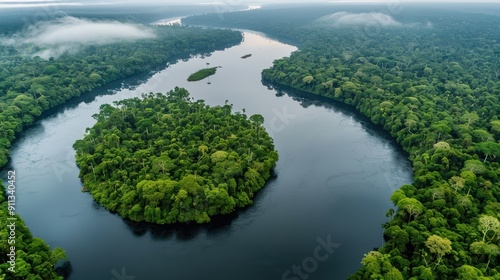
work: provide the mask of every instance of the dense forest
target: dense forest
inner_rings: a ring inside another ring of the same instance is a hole
[[[359,21],[355,24],[338,24],[335,17],[322,17],[339,11],[371,12],[375,9],[390,15],[386,6],[360,7],[325,6],[308,8],[270,9],[225,14],[221,17],[210,15],[188,18],[183,22],[193,24],[208,24],[253,29],[296,42],[301,48],[290,57],[276,60],[271,68],[263,71],[263,79],[276,84],[331,98],[352,106],[389,132],[409,154],[414,168],[414,184],[401,186],[390,198],[396,207],[387,212],[388,222],[383,225],[385,244],[366,254],[362,260],[362,266],[350,279],[500,279],[500,89],[500,34],[498,17],[475,13],[405,7],[390,26],[374,19]],[[368,14],[353,14],[359,18]]]
[[[19,49],[13,46],[0,45],[0,105],[0,166],[4,166],[8,159],[9,153],[8,149],[18,133],[25,127],[32,124],[36,118],[49,109],[61,104],[74,97],[79,96],[110,82],[144,72],[178,57],[203,52],[208,52],[227,47],[239,43],[242,39],[241,33],[234,31],[169,26],[153,28],[158,37],[134,42],[118,43],[96,46],[89,46],[75,54],[66,53],[56,59],[43,60],[39,57],[23,56],[19,54]],[[32,52],[41,51],[40,47],[32,45],[23,48],[33,48]]]
[[[236,208],[250,205],[255,193],[263,187],[278,159],[272,140],[263,127],[264,118],[260,115],[252,115],[248,119],[244,113],[232,113],[232,104],[210,107],[202,100],[192,101],[186,89],[177,88],[166,95],[149,93],[141,99],[136,98],[115,102],[113,106],[108,104],[101,106],[100,112],[94,116],[98,122],[88,130],[85,137],[74,144],[81,179],[96,201],[108,209],[134,221],[145,221],[159,224],[194,221],[201,223],[209,222],[211,216],[233,212]]]
[[[0,229],[0,240],[3,240],[0,244],[0,279],[11,280],[31,279],[35,280],[50,279],[62,280],[63,278],[56,273],[54,266],[59,262],[66,259],[65,253],[60,247],[53,250],[40,238],[33,237],[28,229],[19,215],[10,215],[7,199],[4,185],[0,182],[0,189],[3,193],[0,197],[0,217],[3,226]],[[12,252],[11,247],[15,247],[15,265],[14,269],[15,273],[12,273],[10,260]],[[11,223],[15,223],[13,228],[15,235],[11,234],[12,230],[7,226]],[[7,219],[15,219],[15,221]]]

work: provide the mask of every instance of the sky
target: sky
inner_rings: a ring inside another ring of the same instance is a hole
[[[94,5],[132,4],[131,3],[137,4],[138,0],[0,0],[0,8],[40,7],[49,6],[71,6]],[[250,5],[263,5],[267,3],[272,3],[303,2],[308,3],[313,1],[299,0],[253,0],[249,1],[243,0],[218,0],[216,1],[204,0],[144,0],[139,3],[157,3],[162,5],[169,4],[212,4],[216,3],[220,5],[229,5],[233,6],[245,4]],[[381,3],[385,4],[394,3],[428,2],[437,2],[434,0],[331,0],[327,1],[315,1],[313,2],[334,3]],[[454,3],[460,2],[477,3],[500,3],[500,0],[440,0],[439,2]]]

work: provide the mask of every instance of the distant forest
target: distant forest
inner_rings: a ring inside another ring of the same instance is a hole
[[[58,5],[36,8],[14,8],[0,9],[0,37],[24,31],[40,23],[62,17],[69,16],[94,20],[115,20],[121,22],[144,24],[149,24],[164,19],[175,17],[199,14],[211,13],[219,11],[222,12],[246,8],[246,5],[242,5],[235,3],[231,3],[231,5],[187,5],[148,5],[144,3],[133,5],[98,5],[70,6]]]
[[[350,279],[500,279],[500,74],[500,17],[478,13],[467,13],[468,6],[446,10],[441,6],[428,7],[408,6],[331,6],[321,6],[265,9],[225,14],[221,16],[211,14],[187,18],[182,23],[243,28],[257,30],[299,45],[300,49],[287,58],[276,60],[271,68],[261,72],[265,81],[334,99],[354,107],[389,132],[409,154],[414,168],[413,184],[403,186],[392,195],[391,199],[395,207],[387,212],[388,222],[383,225],[385,244],[366,254],[361,261],[362,266]],[[498,5],[492,5],[491,12],[498,11]]]

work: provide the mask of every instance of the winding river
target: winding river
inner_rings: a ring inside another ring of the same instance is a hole
[[[392,192],[403,184],[411,182],[411,168],[406,156],[388,135],[349,108],[330,101],[262,85],[260,72],[275,59],[290,55],[297,48],[271,39],[262,34],[246,31],[244,43],[225,50],[178,61],[159,71],[127,79],[103,88],[53,111],[22,134],[11,150],[12,159],[6,169],[16,169],[19,212],[35,236],[43,238],[51,246],[65,249],[72,265],[70,280],[108,279],[160,279],[177,280],[212,279],[222,280],[289,279],[344,279],[358,268],[364,253],[383,244],[381,224],[386,221],[385,213],[392,206],[389,198]],[[229,216],[218,218],[208,225],[191,225],[157,226],[125,221],[96,204],[88,193],[82,193],[72,145],[95,122],[92,116],[102,104],[137,96],[144,92],[166,92],[177,86],[187,88],[195,99],[203,99],[210,105],[233,103],[235,112],[245,110],[247,115],[258,113],[266,118],[265,126],[274,139],[280,158],[276,170],[278,177],[272,180],[258,193],[254,205]],[[186,81],[188,75],[208,64],[221,67],[211,79],[192,83]],[[240,59],[244,54],[253,54],[248,59]]]

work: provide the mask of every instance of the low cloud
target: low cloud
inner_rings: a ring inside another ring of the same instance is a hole
[[[37,55],[43,58],[57,57],[67,51],[74,51],[86,46],[107,44],[126,41],[155,38],[156,36],[154,32],[144,26],[116,21],[94,21],[67,16],[50,21],[41,23],[31,26],[24,32],[8,38],[3,38],[0,42],[7,45],[13,45],[20,49],[27,46],[34,45],[44,50],[42,50],[33,54],[33,57]]]
[[[382,13],[375,13],[377,12],[369,13],[356,13],[342,12],[339,12],[323,17],[317,21],[325,23],[330,23],[336,26],[342,26],[365,25],[371,25],[375,24],[383,27],[398,26],[402,26],[402,24],[390,16]]]

